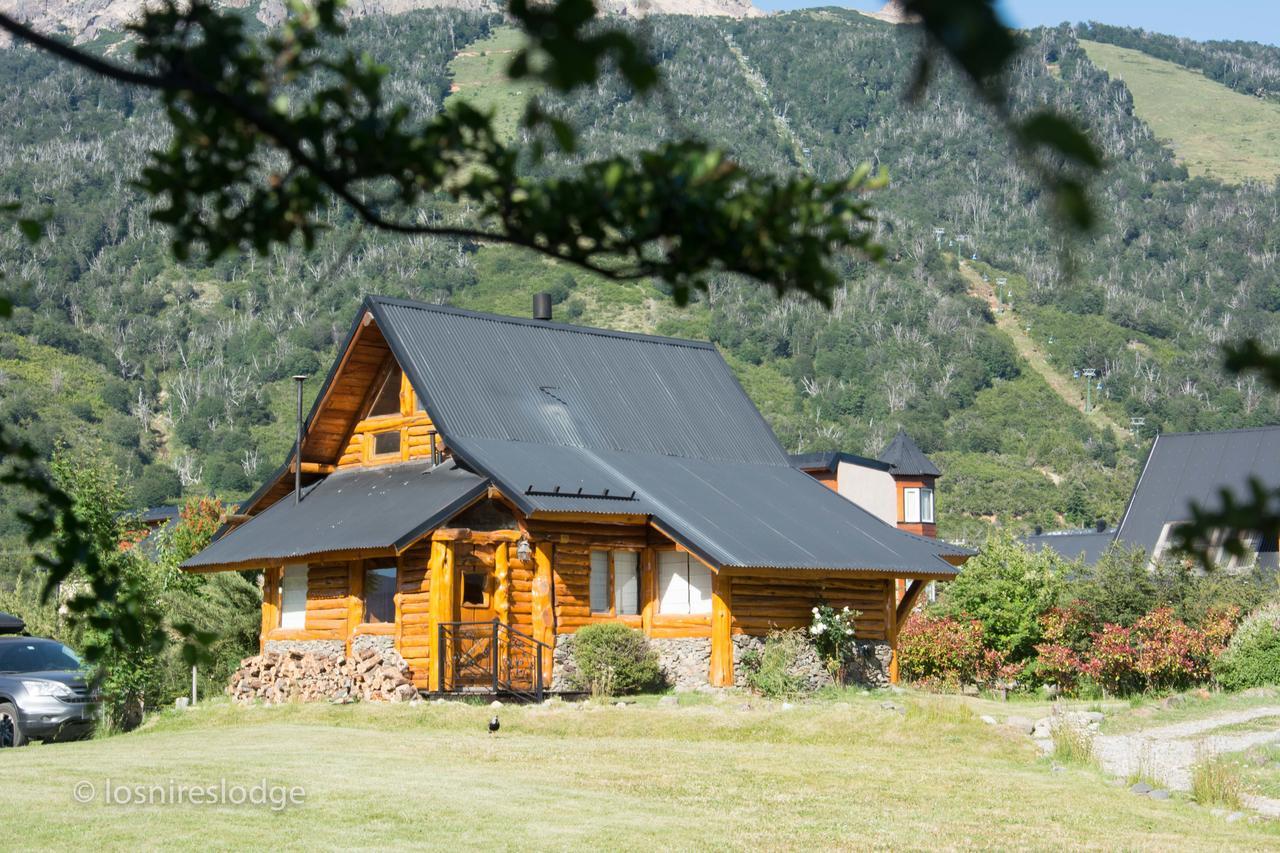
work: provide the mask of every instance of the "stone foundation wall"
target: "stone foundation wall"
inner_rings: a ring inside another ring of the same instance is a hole
[[[892,655],[892,649],[886,641],[860,641],[859,646],[860,654],[847,666],[844,683],[850,685],[860,685],[879,688],[889,686],[889,665]],[[806,644],[791,673],[800,677],[803,690],[810,691],[833,685],[835,681],[812,645]],[[747,670],[742,661],[744,654],[750,650],[759,653],[763,651],[766,638],[746,635],[733,636],[735,687],[745,688]]]
[[[352,638],[352,650],[353,656],[363,648],[370,647],[385,657],[386,652],[394,650],[395,646],[394,636],[388,635],[358,635]]]
[[[264,652],[290,653],[294,651],[318,656],[345,655],[346,649],[345,642],[340,640],[268,640],[265,645]]]
[[[574,635],[561,635],[556,637],[556,644],[553,655],[552,683],[549,689],[553,692],[568,692],[576,690],[571,680],[578,674],[578,669],[573,659],[572,648]]]
[[[660,667],[669,685],[678,690],[688,690],[705,689],[709,687],[709,672],[711,652],[711,638],[702,638],[654,638],[649,640],[650,645],[658,654]]]

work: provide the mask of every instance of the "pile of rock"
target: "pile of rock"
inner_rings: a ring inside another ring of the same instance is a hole
[[[230,681],[227,691],[234,701],[241,703],[260,701],[270,704],[294,701],[409,701],[419,694],[411,682],[411,670],[397,651],[365,645],[354,649],[350,658],[339,652],[320,652],[297,650],[267,650],[264,654],[244,659]]]

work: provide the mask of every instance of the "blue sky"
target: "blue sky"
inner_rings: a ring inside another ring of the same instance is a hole
[[[1280,0],[1221,0],[1215,3],[1187,0],[998,0],[1004,15],[1014,26],[1025,27],[1091,20],[1112,24],[1139,27],[1154,31],[1204,40],[1213,39],[1242,39],[1280,45]],[[844,0],[840,2],[823,2],[819,0],[753,0],[760,9],[775,10],[830,5],[839,5],[874,11],[884,5],[883,0]]]

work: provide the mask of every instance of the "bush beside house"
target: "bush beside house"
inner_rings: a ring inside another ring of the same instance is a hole
[[[1145,557],[1116,549],[1091,566],[1067,562],[1051,552],[1031,553],[1005,534],[996,534],[928,612],[913,615],[900,631],[898,652],[902,676],[927,687],[952,688],[967,685],[1032,687],[1049,684],[1065,692],[1083,694],[1180,690],[1215,678],[1228,689],[1280,682],[1280,605],[1269,606],[1244,623],[1232,639],[1239,616],[1273,595],[1274,580],[1198,573],[1187,566],[1169,563],[1149,570]]]

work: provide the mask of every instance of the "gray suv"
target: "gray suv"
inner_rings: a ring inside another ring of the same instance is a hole
[[[21,636],[0,636],[0,748],[20,746],[31,740],[39,740],[47,742],[80,739],[91,734],[99,716],[100,698],[80,660],[71,649],[53,640]]]

